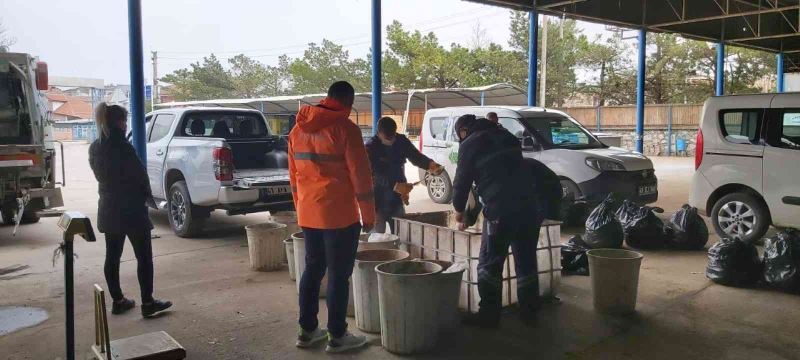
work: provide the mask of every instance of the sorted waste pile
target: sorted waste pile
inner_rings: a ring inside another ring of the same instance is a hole
[[[709,260],[706,270],[706,277],[721,285],[740,287],[750,287],[760,283],[768,287],[792,293],[800,294],[800,234],[797,230],[789,229],[779,233],[765,241],[763,259],[759,258],[756,246],[752,243],[743,241],[739,239],[724,238],[710,248],[708,254]]]
[[[615,194],[611,194],[591,212],[585,224],[586,232],[584,236],[577,235],[572,238],[561,248],[562,268],[566,274],[588,275],[586,251],[599,248],[621,248],[624,242],[632,248],[651,250],[659,249],[700,250],[705,247],[709,236],[708,229],[704,221],[697,213],[697,209],[685,204],[665,223],[655,214],[664,213],[663,209],[658,207],[640,206],[629,200],[618,201]]]

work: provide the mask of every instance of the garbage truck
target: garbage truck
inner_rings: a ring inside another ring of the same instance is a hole
[[[21,223],[37,223],[43,211],[64,205],[60,188],[56,186],[55,175],[56,156],[48,103],[42,91],[48,89],[48,79],[47,64],[28,54],[22,53],[0,53],[0,213],[5,224],[17,226]]]

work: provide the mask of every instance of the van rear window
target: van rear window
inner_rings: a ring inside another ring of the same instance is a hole
[[[729,110],[721,113],[720,120],[720,128],[725,139],[730,142],[738,144],[758,144],[760,139],[760,132],[763,113],[763,109],[753,109],[751,110]]]

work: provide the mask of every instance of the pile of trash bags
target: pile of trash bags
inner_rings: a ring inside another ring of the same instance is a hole
[[[706,270],[706,276],[711,280],[717,283],[728,286],[746,287],[755,285],[761,281],[763,285],[784,291],[800,294],[800,231],[786,229],[765,241],[763,259],[759,258],[757,249],[754,244],[737,239],[725,238],[710,248],[708,255],[709,260]]]

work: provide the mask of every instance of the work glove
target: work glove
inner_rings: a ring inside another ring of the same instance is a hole
[[[406,196],[412,191],[414,186],[413,184],[399,182],[394,185],[393,191],[401,195],[406,195]]]
[[[435,176],[439,176],[444,171],[444,167],[433,161],[431,161],[428,168],[428,172]]]

